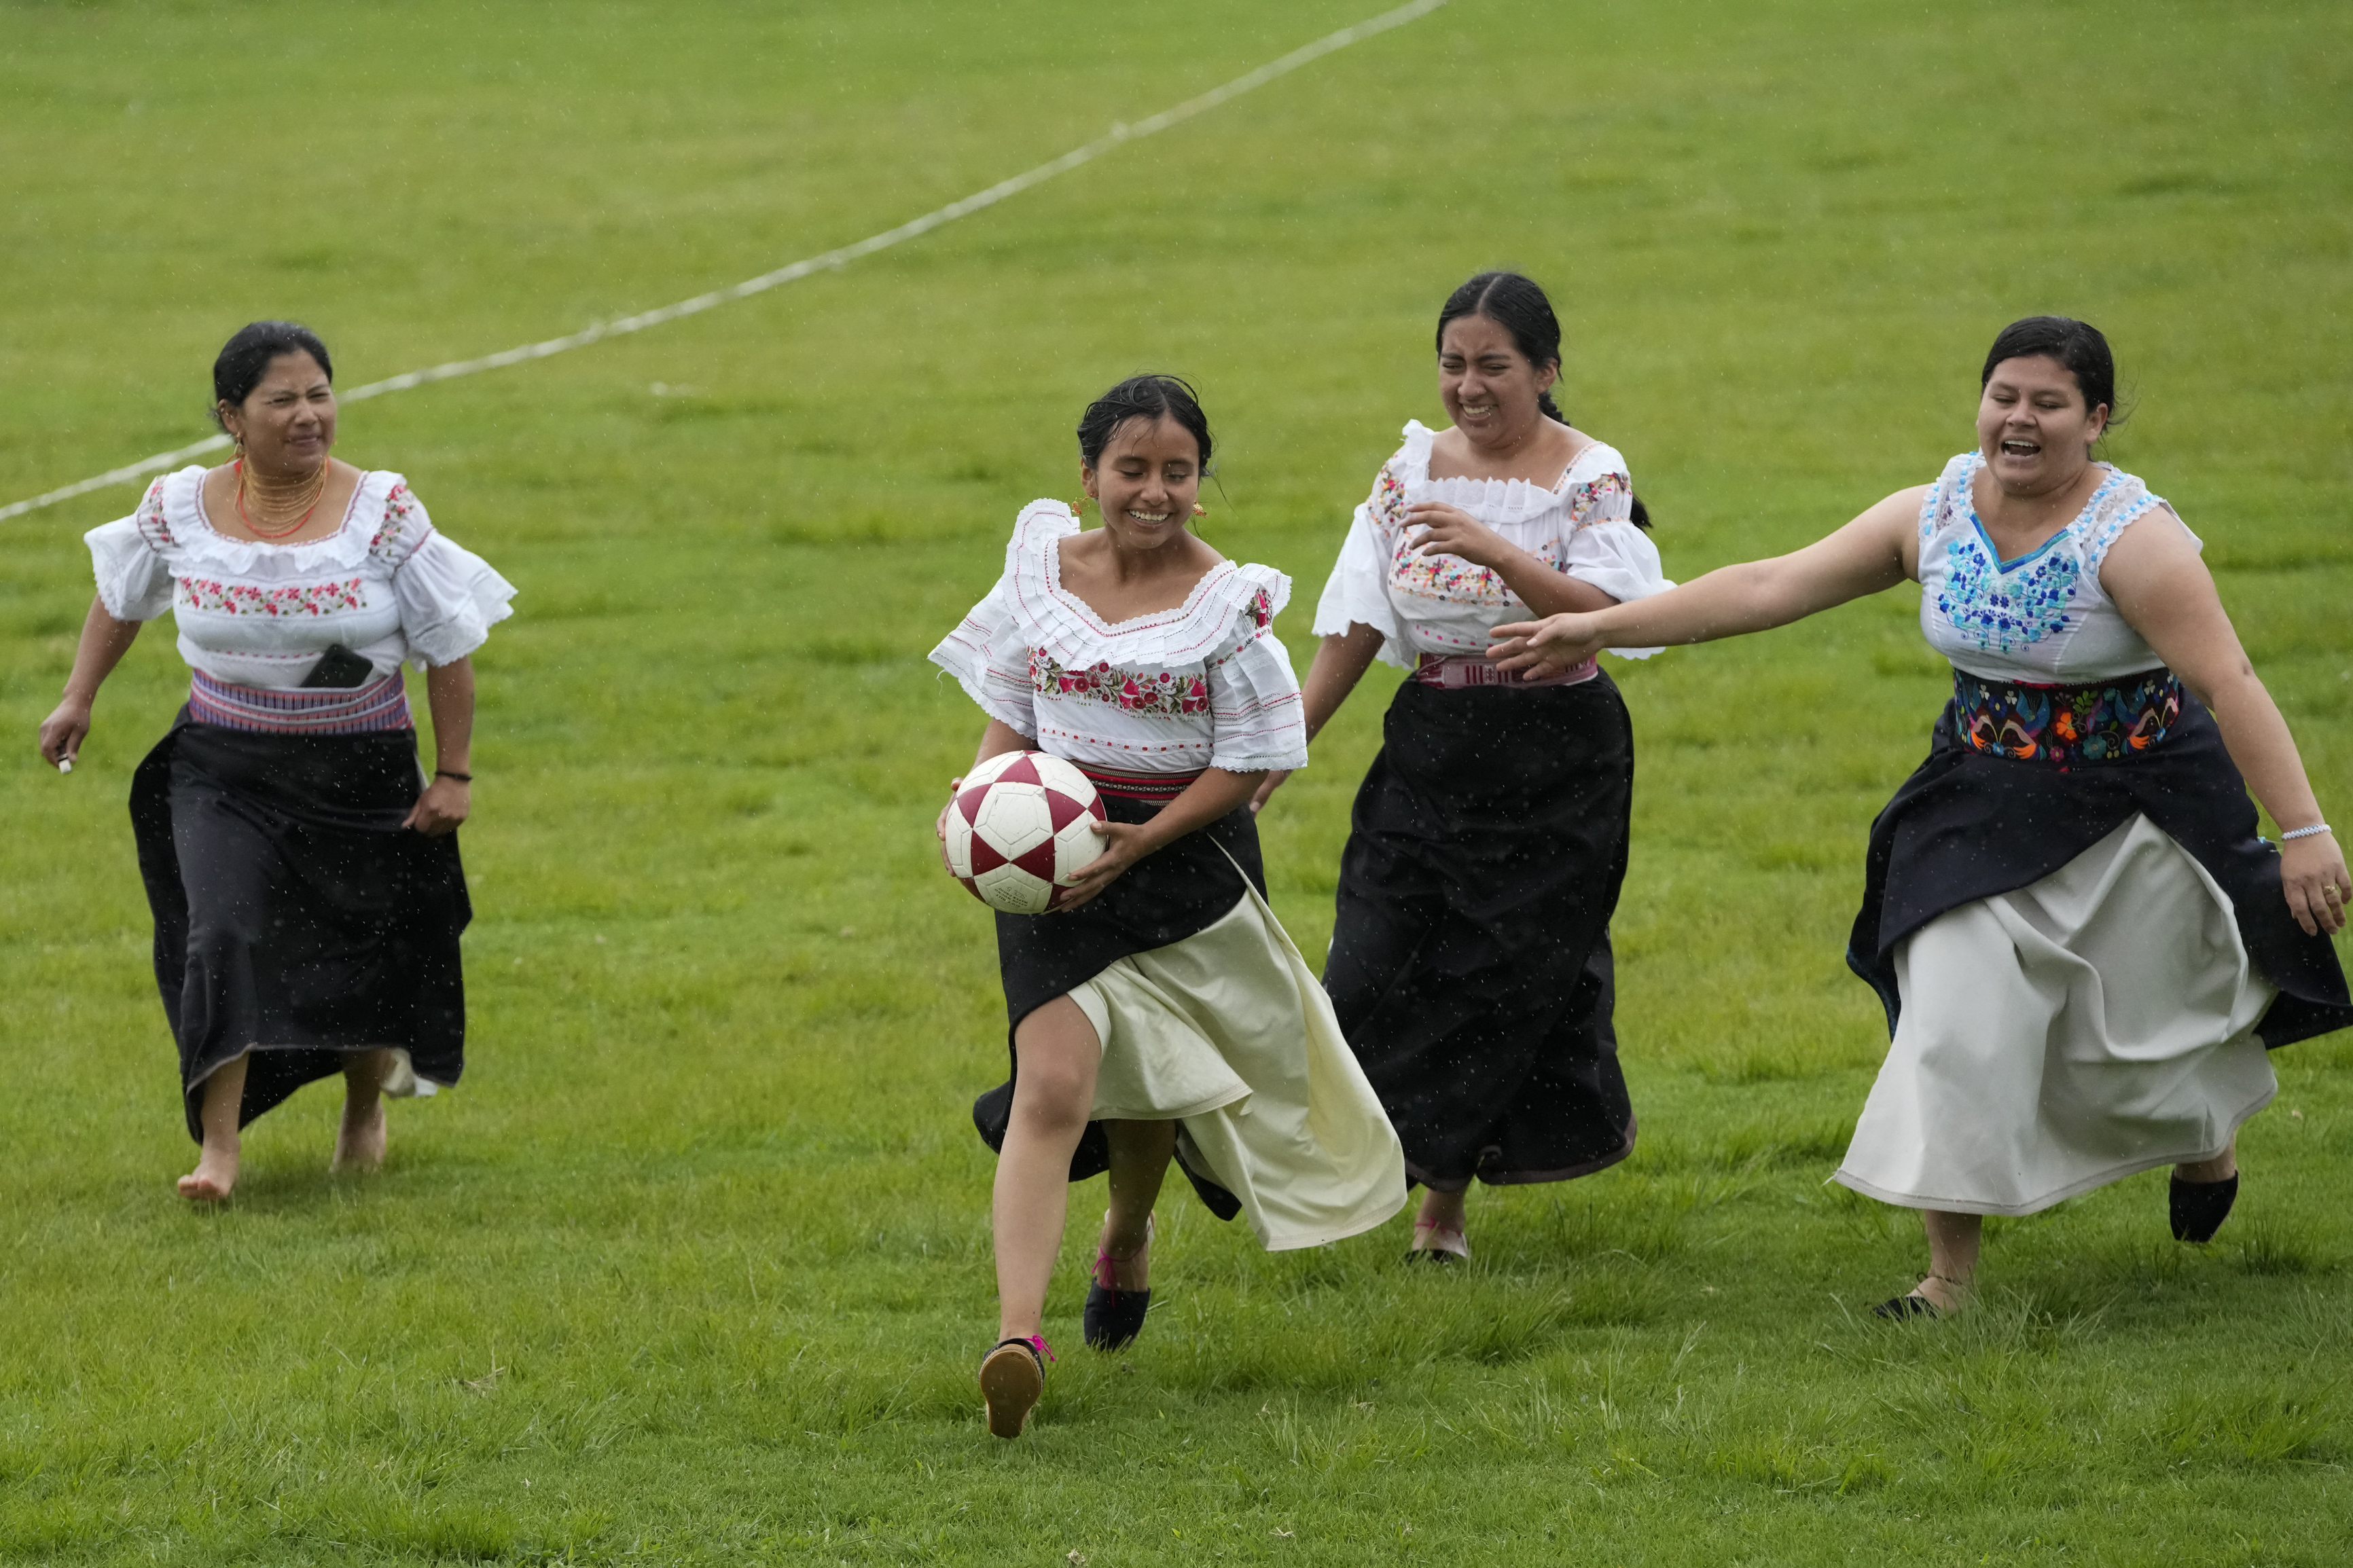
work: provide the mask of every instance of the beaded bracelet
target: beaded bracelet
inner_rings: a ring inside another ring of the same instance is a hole
[[[2295,830],[2283,832],[2280,836],[2280,839],[2283,843],[2327,833],[2332,831],[2326,822]]]

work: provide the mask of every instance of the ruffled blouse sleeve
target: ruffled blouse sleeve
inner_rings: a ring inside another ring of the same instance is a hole
[[[1569,501],[1571,532],[1565,542],[1560,570],[1624,603],[1656,595],[1676,585],[1663,577],[1662,558],[1648,534],[1631,521],[1632,488],[1623,464],[1612,455],[1603,471],[1578,483]],[[1663,650],[1660,647],[1608,649],[1622,658],[1647,658]]]
[[[510,616],[516,589],[483,559],[438,533],[404,481],[396,481],[387,495],[384,518],[368,549],[388,566],[403,636],[421,666],[442,667],[469,656],[486,642],[491,626]]]
[[[1272,631],[1273,617],[1288,602],[1291,583],[1283,574],[1254,563],[1238,569],[1234,615],[1216,658],[1207,668],[1213,734],[1211,766],[1238,773],[1304,767],[1309,756],[1301,690],[1284,646]]]
[[[109,615],[122,622],[157,619],[172,606],[174,587],[166,552],[172,541],[164,509],[164,479],[156,479],[132,515],[89,531],[84,540],[91,553],[98,594]]]
[[[971,700],[986,713],[1025,737],[1038,734],[1028,639],[1017,621],[1016,574],[1042,574],[1044,550],[1058,548],[1060,536],[1079,531],[1077,522],[1065,504],[1051,500],[1030,502],[1020,514],[1008,546],[1006,570],[991,590],[929,655],[930,661],[956,679]]]
[[[1407,445],[1379,470],[1368,499],[1356,509],[1340,552],[1318,602],[1311,631],[1319,637],[1345,635],[1354,624],[1367,626],[1383,635],[1382,659],[1401,668],[1411,668],[1413,661],[1402,649],[1400,634],[1388,592],[1388,572],[1404,519],[1406,483],[1403,467],[1414,451],[1418,436],[1425,456],[1429,433],[1416,422],[1407,426]]]

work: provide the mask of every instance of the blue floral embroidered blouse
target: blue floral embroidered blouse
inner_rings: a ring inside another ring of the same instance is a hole
[[[2110,547],[2126,526],[2164,503],[2139,479],[2103,463],[2104,480],[2075,518],[2036,549],[2017,560],[2002,561],[1975,510],[1970,484],[1985,459],[1974,451],[1952,458],[1924,501],[1920,520],[1921,625],[1928,644],[1964,672],[1997,681],[2088,684],[2158,668],[2164,661],[2123,616],[2101,586],[2098,572]]]

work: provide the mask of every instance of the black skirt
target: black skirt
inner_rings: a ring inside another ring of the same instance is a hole
[[[1630,720],[1615,684],[1602,674],[1572,687],[1442,690],[1410,682],[1399,688],[1385,719],[1384,745],[1358,791],[1341,871],[1335,932],[1324,980],[1341,1024],[1401,1139],[1409,1176],[1440,1191],[1461,1191],[1474,1177],[1497,1184],[1561,1181],[1604,1168],[1631,1152],[1636,1127],[1614,1037],[1612,961],[1608,931],[1627,865],[1633,760]]]
[[[1039,915],[996,914],[996,926],[1008,1020],[1008,1079],[974,1102],[972,1120],[990,1150],[1001,1152],[1019,1068],[1011,1036],[1029,1014],[1096,975],[1123,957],[1173,944],[1198,933],[1229,914],[1254,886],[1263,897],[1266,884],[1254,818],[1245,806],[1184,837],[1138,862],[1095,899],[1073,910]],[[1082,1181],[1109,1169],[1109,1142],[1101,1122],[1090,1122],[1072,1158],[1070,1180]],[[1207,1205],[1223,1220],[1240,1212],[1233,1194],[1181,1161],[1180,1164]],[[1151,820],[1160,805],[1107,793],[1101,796],[1111,821],[1134,824]]]
[[[1966,740],[1949,702],[1934,730],[1930,752],[1874,821],[1869,842],[1864,898],[1851,934],[1847,963],[1881,995],[1892,1036],[1900,1012],[1894,952],[1902,941],[1937,916],[1974,900],[2022,889],[2063,867],[2137,815],[2145,814],[2208,872],[2231,900],[2238,930],[2254,967],[2281,992],[2257,1027],[2260,1039],[2273,1048],[2353,1024],[2346,981],[2329,938],[2304,933],[2286,907],[2277,850],[2259,837],[2257,812],[2207,710],[2183,690],[2179,715],[2159,744],[2124,760],[2067,768],[1978,751]]]
[[[153,967],[161,997],[177,1041],[187,1131],[200,1142],[201,1084],[215,1069],[250,1049],[239,1122],[249,1122],[307,1083],[341,1071],[349,1052],[387,1046],[406,1049],[418,1078],[450,1086],[463,1072],[464,1005],[459,938],[471,917],[455,834],[431,838],[400,826],[423,789],[412,730],[323,736],[259,733],[193,722],[185,714],[136,769],[130,803],[140,864],[154,921]]]

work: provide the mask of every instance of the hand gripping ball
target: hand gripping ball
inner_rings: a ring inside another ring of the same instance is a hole
[[[943,857],[950,872],[981,900],[1001,912],[1039,914],[1060,901],[1074,873],[1101,856],[1105,843],[1091,827],[1107,817],[1093,784],[1075,765],[1040,752],[1014,752],[993,756],[973,768],[946,811]]]

